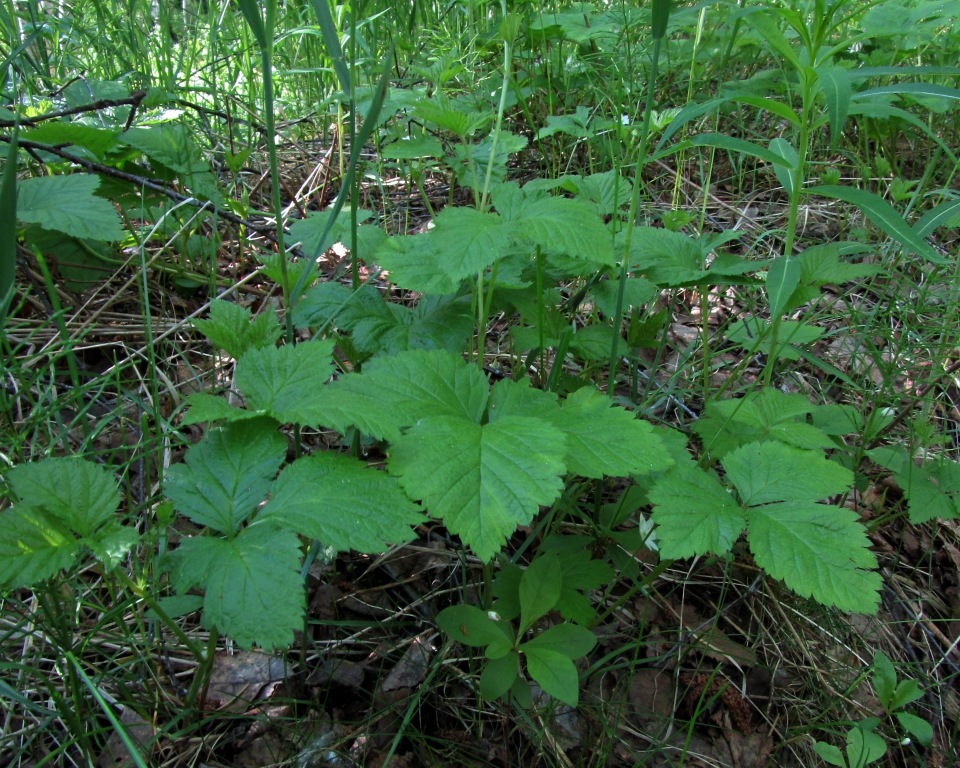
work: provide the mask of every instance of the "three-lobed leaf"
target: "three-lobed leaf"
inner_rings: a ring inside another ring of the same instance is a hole
[[[209,316],[205,319],[196,319],[192,321],[193,325],[216,346],[235,359],[239,359],[249,350],[272,346],[280,339],[283,329],[277,320],[275,310],[270,306],[253,318],[251,310],[236,303],[218,299],[211,302]]]

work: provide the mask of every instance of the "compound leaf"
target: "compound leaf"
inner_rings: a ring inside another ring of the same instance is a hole
[[[422,499],[429,514],[439,519],[483,560],[490,561],[517,527],[529,523],[541,505],[552,503],[562,490],[563,458],[566,452],[563,434],[543,419],[518,416],[505,417],[482,426],[464,416],[428,416],[395,443],[389,461],[389,468],[411,498]]]
[[[347,374],[325,388],[314,397],[325,416],[324,423],[344,432],[351,426],[373,437],[393,441],[399,438],[401,429],[415,424],[423,416],[450,416],[478,423],[484,411],[489,393],[489,385],[482,372],[475,366],[468,366],[461,356],[442,350],[412,351],[376,359],[365,366],[362,374]]]
[[[876,571],[876,559],[869,550],[869,541],[854,512],[838,507],[802,501],[790,501],[750,508],[748,512],[748,541],[758,565],[803,597],[812,597],[822,603],[833,605],[845,611],[876,613],[882,579]]]
[[[272,420],[261,418],[237,422],[209,431],[203,439],[187,451],[183,462],[167,470],[164,486],[165,493],[177,509],[198,524],[229,535],[234,533],[266,495],[286,452],[286,440],[278,433]]]
[[[580,388],[564,401],[561,409],[552,419],[552,423],[567,435],[567,452],[565,460],[568,471],[591,478],[651,473],[667,469],[673,462],[649,423],[640,420],[623,408],[611,407],[609,399],[592,388]]]
[[[729,454],[721,462],[729,479],[736,487],[745,506],[755,506],[777,501],[816,501],[848,490],[853,480],[852,474],[848,469],[828,460],[821,452],[797,449],[778,442],[750,443]]]
[[[582,201],[560,197],[544,197],[531,201],[521,209],[520,214],[511,221],[510,226],[515,237],[539,247],[546,253],[568,256],[590,265],[597,266],[612,264],[611,236],[592,206]]]
[[[293,423],[316,426],[322,422],[324,413],[317,403],[317,395],[322,389],[322,385],[333,373],[332,356],[334,342],[330,340],[316,340],[278,347],[269,347],[251,350],[240,359],[236,367],[235,381],[237,388],[246,395],[248,405],[252,410],[264,411],[283,423]]]
[[[298,460],[284,469],[273,486],[270,499],[258,516],[258,521],[271,521],[279,527],[291,529],[338,551],[382,552],[388,544],[407,541],[412,538],[412,526],[424,521],[418,507],[404,495],[396,479],[383,472],[368,468],[361,461],[327,452],[322,452]]]
[[[655,507],[651,517],[657,525],[657,539],[660,550],[664,558],[682,558],[708,553],[723,554],[728,553],[745,526],[744,512],[712,473],[706,472],[694,465],[682,464],[670,470],[655,483],[648,496]]]
[[[285,648],[292,642],[294,630],[302,628],[304,605],[304,589],[300,574],[300,541],[294,533],[272,529],[267,526],[253,525],[246,528],[231,540],[215,537],[196,537],[185,539],[173,554],[172,579],[180,594],[198,586],[205,590],[203,621],[205,627],[226,633],[242,647],[248,648],[255,644],[263,648]]]
[[[7,588],[26,587],[52,577],[72,563],[74,558],[81,550],[81,544],[52,514],[41,508],[22,502],[0,512],[0,586]]]
[[[233,358],[238,359],[251,349],[274,346],[284,331],[277,320],[274,308],[268,305],[266,309],[254,318],[249,308],[224,300],[211,301],[209,318],[192,320],[193,325],[218,348],[222,349]]]
[[[74,174],[24,179],[18,183],[17,218],[24,222],[36,224],[45,229],[58,231],[79,238],[110,242],[123,239],[124,233],[116,210],[110,202],[94,194],[101,182],[98,176],[87,174]]]

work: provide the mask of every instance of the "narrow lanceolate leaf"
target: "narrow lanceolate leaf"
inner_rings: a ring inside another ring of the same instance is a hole
[[[103,466],[73,458],[49,458],[44,460],[15,466],[6,472],[5,478],[17,496],[32,506],[45,509],[51,516],[51,520],[55,520],[82,537],[95,537],[98,528],[113,519],[120,502],[120,495],[111,472]]]
[[[792,256],[780,256],[773,263],[768,271],[766,283],[771,316],[778,317],[782,315],[787,302],[798,286],[801,275],[801,265],[800,260]]]
[[[270,500],[257,516],[257,521],[270,521],[279,527],[293,530],[339,551],[382,552],[389,544],[407,541],[413,537],[412,527],[424,521],[419,508],[404,495],[396,479],[381,471],[369,468],[358,460],[330,453],[318,453],[298,460],[283,470],[272,489]]]
[[[268,526],[253,525],[231,540],[215,537],[195,537],[187,539],[172,554],[172,581],[179,592],[183,593],[195,587],[205,590],[203,621],[205,627],[225,633],[242,647],[285,648],[294,640],[294,630],[302,628],[305,595],[300,573],[300,541],[293,532],[275,530]]]
[[[427,417],[396,443],[391,452],[389,470],[395,474],[410,497],[422,500],[429,514],[438,518],[484,561],[490,561],[518,526],[528,524],[542,505],[552,504],[562,490],[563,458],[566,453],[563,433],[541,419],[517,416],[500,419],[482,426],[462,417]]]
[[[826,105],[830,126],[831,140],[835,145],[840,136],[849,111],[852,90],[848,70],[838,67],[822,65],[815,67],[818,78],[818,82]]]
[[[723,134],[713,133],[699,134],[691,139],[691,143],[695,146],[706,146],[715,147],[737,153],[749,155],[773,164],[787,168],[791,168],[791,163],[779,153],[762,147],[752,142]]]
[[[316,426],[322,422],[324,412],[317,406],[317,395],[333,371],[332,360],[333,340],[315,340],[297,344],[249,350],[236,365],[235,385],[246,396],[247,404],[252,410],[264,411],[280,422]]]
[[[76,174],[67,176],[37,177],[19,181],[17,205],[17,217],[20,221],[36,224],[44,229],[58,231],[77,238],[111,242],[122,239],[124,235],[117,212],[110,202],[93,194],[101,182],[97,176],[86,174]]]
[[[601,478],[605,476],[624,476],[662,471],[672,465],[672,460],[650,424],[639,420],[631,413],[621,408],[611,407],[609,398],[590,388],[582,388],[569,396],[551,422],[567,435],[567,452],[565,460],[568,471],[590,478]]]
[[[652,517],[657,526],[657,537],[660,550],[664,558],[690,557],[707,553],[723,554],[728,553],[746,525],[744,512],[713,474],[705,472],[694,465],[679,465],[659,479],[648,494],[650,501],[655,505]]]
[[[17,228],[13,225],[16,221],[17,199],[17,157],[18,147],[15,133],[9,142],[3,174],[0,180],[0,221],[5,222],[0,238],[0,323],[4,320],[3,302],[14,286],[17,245]]]
[[[869,548],[869,541],[854,512],[838,507],[809,502],[793,501],[755,507],[748,510],[748,542],[758,565],[799,594],[847,611],[876,613],[882,581],[876,570],[876,560]]]
[[[475,366],[466,364],[461,356],[445,351],[413,351],[377,359],[365,366],[362,373],[345,375],[316,395],[317,406],[324,414],[323,423],[344,432],[352,426],[373,437],[392,441],[398,439],[402,428],[412,426],[424,416],[451,416],[479,423],[485,408],[489,392],[489,385],[483,373]]]
[[[803,191],[808,194],[820,195],[845,201],[860,208],[870,221],[906,248],[934,264],[945,264],[946,260],[915,231],[891,205],[877,195],[857,188],[834,185],[820,185]]]
[[[277,431],[275,421],[262,419],[234,423],[211,431],[197,444],[188,450],[183,463],[175,465],[167,471],[164,486],[165,493],[177,509],[198,524],[229,535],[235,532],[267,494],[286,452],[286,441]]]
[[[777,164],[773,166],[774,173],[788,195],[793,194],[797,181],[797,167],[799,163],[799,156],[796,150],[787,140],[778,137],[772,140],[769,145],[770,150],[782,158],[785,164]]]

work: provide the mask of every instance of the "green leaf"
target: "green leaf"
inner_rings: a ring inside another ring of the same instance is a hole
[[[282,335],[283,329],[276,317],[276,313],[273,307],[268,305],[265,310],[253,318],[250,309],[236,303],[217,299],[211,302],[209,319],[196,319],[191,322],[199,331],[217,347],[224,350],[227,354],[236,359],[241,358],[247,351],[275,345]]]
[[[122,525],[115,521],[109,521],[98,531],[94,537],[81,538],[80,543],[88,548],[95,558],[102,563],[106,571],[111,571],[119,565],[139,540],[139,535],[137,530],[131,527]]]
[[[429,514],[438,518],[484,561],[489,561],[500,549],[518,525],[527,525],[542,505],[552,504],[562,489],[563,460],[566,450],[563,433],[541,419],[516,416],[505,417],[482,426],[461,416],[425,416],[417,425],[395,443],[388,465],[410,497],[423,500]]]
[[[888,711],[893,711],[901,709],[912,702],[917,701],[923,698],[924,692],[917,681],[913,679],[903,679],[897,686],[892,697],[890,698]]]
[[[513,651],[500,658],[487,661],[481,673],[479,684],[480,693],[483,698],[489,701],[495,700],[506,694],[513,686],[517,680],[519,672],[519,656],[517,652]]]
[[[271,521],[278,527],[290,529],[340,551],[354,550],[367,553],[383,552],[389,543],[405,542],[413,537],[412,527],[424,521],[418,507],[407,499],[396,480],[383,472],[368,468],[359,460],[327,452],[321,452],[298,460],[284,469],[271,489],[269,501],[257,516],[258,520]]]
[[[567,450],[565,461],[568,471],[590,478],[601,478],[605,476],[624,476],[662,471],[672,465],[672,460],[650,424],[640,420],[624,408],[610,407],[610,400],[592,388],[581,388],[568,397],[557,414],[552,417],[551,423],[567,434]]]
[[[523,207],[519,215],[510,222],[510,230],[517,239],[538,247],[548,254],[565,255],[591,266],[613,265],[612,237],[593,208],[583,201],[560,197],[544,197],[532,201]]]
[[[766,40],[773,50],[781,56],[796,71],[801,70],[802,66],[797,54],[777,25],[772,12],[763,10],[750,13],[745,16],[748,23]]]
[[[187,425],[220,421],[238,421],[261,417],[266,414],[261,412],[242,409],[229,404],[223,397],[201,392],[189,395],[184,402],[185,411],[180,420],[181,425]]]
[[[231,540],[214,537],[194,537],[184,540],[172,554],[172,581],[181,594],[197,586],[205,590],[203,626],[228,634],[240,647],[285,648],[293,641],[294,631],[302,629],[305,600],[304,586],[300,576],[300,541],[293,532],[274,530],[267,526],[253,525],[244,529]]]
[[[265,411],[280,422],[316,426],[323,422],[324,412],[317,402],[317,394],[333,372],[332,357],[334,342],[330,340],[313,340],[291,345],[252,349],[240,359],[236,366],[235,385],[246,397],[248,408],[259,411]]]
[[[363,374],[347,374],[315,395],[316,406],[325,414],[324,423],[343,432],[353,426],[372,437],[394,441],[398,439],[402,428],[413,426],[424,416],[450,416],[479,423],[484,412],[489,394],[489,384],[481,371],[474,365],[469,365],[458,355],[444,351],[413,351],[376,359],[364,367]]]
[[[545,692],[554,698],[572,707],[577,707],[579,695],[579,678],[575,665],[568,656],[549,649],[524,647],[524,655],[526,659],[527,670],[531,678],[538,683]]]
[[[848,469],[828,460],[821,452],[797,449],[779,442],[750,443],[727,455],[721,462],[729,479],[740,493],[741,503],[747,506],[754,506],[776,501],[815,501],[848,491],[853,481],[853,475]]]
[[[786,140],[778,137],[772,140],[769,146],[770,150],[782,158],[785,164],[781,165],[774,165],[773,170],[778,180],[787,194],[792,196],[796,182],[795,173],[800,160],[795,148]]]
[[[933,729],[930,723],[920,717],[904,712],[896,712],[894,715],[901,727],[923,746],[929,746],[933,739]]]
[[[14,505],[0,512],[0,586],[11,589],[31,586],[36,583],[51,578],[71,564],[82,548],[80,543],[54,514],[26,503]]]
[[[9,140],[2,177],[0,181],[0,220],[6,223],[0,236],[0,324],[5,322],[8,309],[4,299],[12,295],[15,278],[17,250],[17,229],[15,225],[17,218],[17,159],[18,151],[16,128]]]
[[[305,256],[313,261],[324,253],[337,242],[349,243],[351,223],[349,217],[337,216],[331,221],[332,211],[311,212],[304,218],[293,222],[290,226],[290,242],[300,242],[300,247]],[[360,209],[357,213],[358,224],[368,219],[373,215],[368,211]]]
[[[766,319],[754,317],[747,320],[738,320],[728,326],[727,335],[728,340],[748,350],[755,350],[770,356],[772,340],[770,332],[770,322]],[[823,336],[823,329],[806,325],[802,322],[790,321],[781,321],[776,356],[788,360],[797,360],[800,356],[795,346],[810,344]]]
[[[896,687],[896,672],[889,658],[881,651],[876,651],[872,670],[872,681],[877,697],[885,711],[889,712],[894,709],[891,705]]]
[[[678,465],[657,481],[647,496],[655,506],[652,517],[657,526],[657,541],[663,557],[673,559],[713,553],[722,555],[729,552],[745,525],[744,512],[711,472],[705,472],[694,465]]]
[[[847,764],[840,750],[836,746],[828,744],[824,742],[817,742],[814,746],[814,750],[819,757],[829,764],[841,768],[847,768]]]
[[[786,305],[798,286],[801,276],[801,263],[796,257],[780,256],[773,262],[768,271],[766,282],[769,306],[771,316],[780,317],[783,313]]]
[[[752,156],[777,166],[783,167],[788,169],[792,167],[791,161],[778,152],[764,148],[747,140],[716,133],[708,133],[695,136],[691,140],[692,146],[706,146],[719,148],[731,152]]]
[[[451,206],[443,209],[435,220],[435,228],[426,234],[391,238],[377,253],[376,258],[380,266],[387,270],[391,281],[405,288],[430,294],[447,294],[457,292],[463,279],[475,277],[501,257],[509,247],[509,231],[498,214],[481,212],[471,208]]]
[[[277,471],[286,454],[286,439],[279,434],[273,421],[262,419],[232,423],[222,428],[210,430],[199,443],[188,449],[183,462],[167,470],[163,491],[179,510],[199,525],[208,526],[221,533],[231,535],[237,532],[241,525],[268,493]]]
[[[455,605],[444,609],[437,616],[437,625],[449,638],[469,647],[484,647],[496,642],[506,639],[512,643],[513,638],[505,625],[491,618],[487,612],[471,605]]]
[[[711,402],[706,406],[704,414],[694,426],[694,431],[700,436],[706,451],[716,458],[721,458],[736,448],[749,443],[775,440],[798,448],[817,449],[827,449],[835,446],[826,432],[804,421],[815,408],[803,395],[783,393],[771,386],[741,398]]]
[[[560,560],[555,554],[544,554],[535,558],[529,567],[524,572],[519,583],[520,621],[520,636],[527,631],[533,624],[552,610],[560,599],[562,584]]]
[[[758,565],[802,596],[810,597],[843,610],[872,614],[876,612],[882,580],[876,570],[876,559],[869,550],[869,540],[855,513],[846,509],[803,501],[791,501],[748,509],[748,542]]]
[[[95,539],[99,528],[106,523],[114,520],[120,501],[120,495],[112,473],[104,466],[74,458],[48,458],[40,461],[17,465],[6,472],[5,478],[19,499],[31,506],[42,508],[81,537]]]
[[[850,729],[847,734],[846,756],[850,765],[859,767],[868,765],[880,759],[886,754],[887,746],[883,738],[871,730],[875,725],[869,728],[864,725],[869,721],[862,721],[859,725]]]
[[[21,221],[35,224],[47,230],[59,231],[75,237],[108,242],[123,240],[124,236],[116,210],[111,203],[94,194],[100,183],[99,177],[88,174],[74,174],[67,176],[37,177],[23,180],[18,183],[17,218]]]
[[[119,129],[104,129],[78,123],[70,123],[58,121],[49,121],[27,131],[23,137],[31,141],[52,145],[69,145],[86,149],[101,159],[110,151],[118,146]]]
[[[931,263],[941,265],[947,263],[923,237],[911,228],[898,212],[888,203],[877,195],[857,188],[832,185],[822,185],[803,190],[808,194],[825,196],[844,201],[856,206],[879,228],[909,250],[921,256]]]
[[[595,634],[589,630],[574,624],[558,624],[535,637],[522,645],[521,649],[525,652],[532,648],[551,650],[566,656],[573,661],[586,655],[596,646],[597,638]]]
[[[842,135],[843,126],[849,113],[851,94],[852,90],[848,70],[830,65],[820,64],[815,68],[821,92],[824,98],[829,119],[831,140],[834,146]]]

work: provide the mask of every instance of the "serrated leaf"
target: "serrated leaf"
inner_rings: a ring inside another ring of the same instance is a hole
[[[870,551],[865,531],[852,511],[837,507],[801,501],[791,501],[751,508],[747,510],[749,544],[758,565],[802,596],[810,597],[843,610],[872,614],[876,612],[882,580],[876,570],[876,559]]]
[[[445,351],[413,351],[376,359],[365,366],[362,374],[348,374],[326,387],[316,395],[317,406],[325,415],[324,423],[343,432],[353,426],[372,437],[394,441],[399,438],[401,429],[415,424],[424,416],[451,416],[479,423],[483,414],[489,393],[489,384],[481,371],[475,365],[467,365],[461,356]]]
[[[705,448],[712,456],[720,458],[736,448],[749,443],[775,440],[798,448],[817,449],[832,448],[834,444],[825,432],[804,421],[805,417],[813,411],[814,407],[804,396],[797,394],[785,394],[774,388],[768,387],[741,398],[712,402],[707,405],[704,415],[694,426],[694,430],[701,438]]]
[[[518,526],[528,524],[541,506],[552,503],[562,490],[563,458],[566,452],[563,433],[541,419],[511,416],[481,426],[462,417],[429,416],[395,443],[388,465],[411,498],[422,499],[429,514],[438,518],[484,561],[490,561]]]
[[[17,187],[17,218],[21,221],[35,224],[47,230],[59,231],[74,237],[107,242],[120,241],[124,235],[117,212],[110,202],[94,195],[100,183],[99,177],[88,174],[74,174],[65,176],[38,177],[20,180]]]
[[[358,460],[325,451],[297,460],[283,470],[271,489],[270,499],[257,516],[257,520],[271,521],[278,527],[289,529],[321,542],[337,551],[383,552],[388,543],[404,543],[413,537],[412,527],[424,521],[418,507],[407,499],[396,480],[383,472],[368,468]]]
[[[210,306],[209,319],[193,319],[192,324],[217,347],[223,350],[233,358],[238,359],[249,350],[272,346],[281,338],[283,330],[277,319],[274,308],[269,306],[254,318],[249,308],[243,307],[236,303],[222,300],[213,300]]]
[[[235,385],[246,397],[248,407],[254,410],[265,411],[280,422],[316,426],[323,422],[324,411],[317,403],[317,394],[333,372],[332,357],[334,342],[330,340],[312,340],[297,344],[251,350],[237,362],[235,376]]]
[[[817,501],[849,490],[853,480],[852,472],[836,463],[829,461],[821,452],[798,449],[776,442],[764,442],[745,445],[726,456],[721,462],[729,479],[738,490],[743,505],[754,506],[779,501]]]
[[[255,525],[246,528],[231,540],[215,537],[196,537],[185,539],[173,553],[172,580],[178,591],[184,593],[195,587],[205,590],[203,620],[204,627],[228,634],[240,647],[285,648],[294,640],[294,630],[302,629],[305,600],[304,586],[300,576],[300,541],[293,532],[274,530],[267,526]]]
[[[304,218],[293,222],[290,226],[290,242],[299,242],[301,250],[308,259],[315,260],[337,242],[349,242],[351,222],[349,216],[343,216],[343,211],[331,222],[332,211],[311,212]],[[372,212],[365,210],[357,210],[357,223],[361,223],[372,217]]]
[[[103,564],[106,571],[110,571],[117,567],[139,540],[139,535],[136,529],[121,525],[115,521],[110,521],[98,531],[95,537],[89,537],[81,539],[81,544],[89,548],[94,557]]]
[[[262,412],[246,410],[230,405],[225,398],[207,393],[194,393],[187,397],[184,403],[186,410],[180,420],[180,425],[187,425],[210,422],[223,421],[230,422],[258,418],[266,414]]]
[[[588,654],[596,646],[597,638],[595,634],[589,630],[574,624],[558,624],[535,637],[531,640],[522,644],[521,648],[525,653],[534,648],[551,650],[566,656],[573,661]]]
[[[497,382],[494,386],[489,400],[488,417],[491,422],[506,416],[528,416],[542,418],[551,422],[560,413],[557,394],[531,387],[529,379],[524,378],[516,382],[508,378]]]
[[[63,524],[50,513],[40,508],[22,502],[0,512],[0,586],[11,589],[31,586],[36,583],[51,578],[63,569],[68,568],[82,548],[80,543]]]
[[[487,661],[481,673],[479,684],[480,695],[489,701],[499,698],[507,693],[513,686],[517,680],[519,671],[519,655],[513,651],[502,657]]]
[[[572,707],[577,707],[579,695],[579,677],[573,661],[565,655],[552,650],[534,647],[525,650],[524,655],[526,659],[527,670],[531,678],[538,683],[545,692],[554,698]]]
[[[697,241],[682,233],[650,227],[634,227],[630,248],[631,270],[642,272],[648,281],[661,285],[676,285],[702,279],[707,274],[703,267],[703,256],[701,248]]]
[[[507,251],[510,241],[509,231],[499,214],[481,212],[471,208],[449,206],[436,217],[435,228],[426,234],[391,238],[377,253],[377,263],[389,272],[390,280],[400,286],[425,293],[440,294],[456,293],[464,279],[474,277],[491,265]]]
[[[588,265],[598,266],[612,264],[611,236],[598,215],[590,206],[582,201],[559,197],[544,197],[528,203],[518,216],[511,221],[510,226],[515,237],[541,248],[545,253],[565,255],[581,261]]]
[[[167,470],[163,491],[179,510],[200,525],[210,527],[221,533],[233,534],[266,496],[286,452],[286,440],[279,434],[273,421],[262,419],[233,423],[219,429],[210,430],[200,442],[188,449],[183,462]]]
[[[534,559],[522,575],[519,586],[520,618],[520,634],[525,633],[533,624],[552,610],[556,605],[560,597],[562,588],[562,576],[559,558],[554,554],[543,554]]]
[[[622,476],[662,471],[672,465],[672,460],[650,424],[640,420],[624,409],[610,406],[610,400],[591,388],[582,388],[569,396],[551,422],[567,435],[567,453],[565,459],[568,471],[590,478],[601,478],[605,476]]]
[[[728,553],[745,526],[744,512],[711,472],[707,473],[695,466],[683,464],[669,471],[655,483],[647,496],[655,506],[651,517],[657,525],[658,544],[663,557],[674,559],[709,553],[722,554]]]
[[[105,466],[74,458],[48,458],[40,461],[17,465],[6,472],[5,478],[19,499],[31,506],[45,509],[52,516],[80,536],[95,539],[97,531],[102,525],[113,520],[120,502],[120,494],[112,474]]]
[[[58,121],[49,121],[27,131],[23,132],[23,138],[31,141],[54,145],[70,145],[87,149],[99,158],[103,158],[106,153],[116,147],[118,143],[117,138],[120,133],[120,129],[102,129],[78,123],[70,123]]]
[[[455,605],[444,609],[437,616],[437,625],[448,637],[469,647],[483,647],[505,639],[512,642],[510,633],[502,622],[498,622],[492,619],[488,613],[473,605]]]

